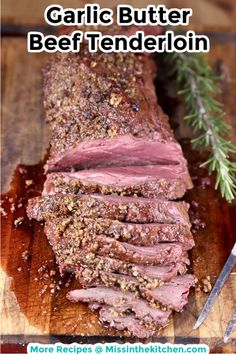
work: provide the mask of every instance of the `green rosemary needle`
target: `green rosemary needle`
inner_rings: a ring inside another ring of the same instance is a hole
[[[177,93],[183,97],[186,114],[185,119],[192,128],[195,137],[192,141],[194,147],[198,147],[211,150],[208,160],[201,164],[201,166],[207,166],[210,174],[214,171],[216,172],[216,181],[215,188],[220,190],[222,195],[228,202],[232,202],[236,194],[236,162],[230,161],[230,153],[236,153],[236,148],[226,137],[231,127],[223,120],[224,114],[222,104],[216,100],[216,94],[220,92],[220,88],[218,82],[219,78],[215,74],[203,55],[198,53],[165,53],[165,60],[170,63],[172,68],[175,73],[177,81],[180,91]]]

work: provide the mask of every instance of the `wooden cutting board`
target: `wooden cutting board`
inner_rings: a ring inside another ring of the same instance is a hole
[[[66,341],[93,342],[104,340],[111,341],[118,339],[119,333],[99,326],[96,315],[89,311],[85,304],[70,304],[65,297],[66,293],[77,285],[73,279],[60,279],[51,250],[43,233],[43,226],[34,222],[28,223],[24,206],[28,198],[40,193],[43,180],[43,163],[48,145],[48,133],[44,121],[42,97],[41,70],[48,58],[46,54],[29,54],[26,50],[26,38],[4,37],[2,42],[3,46],[2,79],[3,96],[2,101],[2,136],[3,148],[2,181],[5,194],[2,206],[2,261],[0,277],[1,291],[2,337],[4,343],[28,342],[32,340],[42,342],[52,342],[58,339]],[[214,190],[214,180],[206,178],[206,172],[198,168],[202,157],[192,152],[188,140],[181,139],[185,155],[188,159],[195,186],[194,190],[187,195],[187,200],[194,201],[191,212],[195,219],[201,219],[198,231],[194,234],[196,246],[190,254],[193,271],[200,280],[208,276],[214,282],[229,254],[236,237],[236,205],[227,205]],[[222,338],[227,322],[231,319],[236,302],[236,274],[232,273],[203,325],[197,330],[192,330],[194,324],[208,295],[201,291],[191,292],[188,305],[182,313],[174,315],[160,337],[153,339],[154,341],[182,343],[205,343],[211,346],[212,352],[236,352],[236,332],[229,344],[224,345]],[[227,114],[226,118],[233,126],[232,139],[236,144],[236,109],[235,103],[236,81],[236,43],[234,34],[211,33],[212,49],[210,55],[210,60],[224,76],[222,83],[223,92],[222,96]],[[170,91],[168,95],[169,108],[175,113],[172,122],[179,139],[189,137],[189,131],[182,122],[182,107]]]

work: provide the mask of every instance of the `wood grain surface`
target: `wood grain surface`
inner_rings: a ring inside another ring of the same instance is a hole
[[[101,327],[95,314],[89,311],[84,304],[71,304],[65,298],[66,291],[77,286],[74,280],[60,278],[57,272],[53,273],[56,268],[51,250],[43,233],[43,226],[36,222],[28,223],[25,213],[24,204],[29,196],[39,193],[43,178],[41,162],[45,156],[48,143],[48,133],[45,126],[42,99],[41,70],[47,60],[47,54],[28,54],[26,50],[26,38],[9,38],[3,38],[2,87],[3,96],[2,101],[2,177],[3,187],[6,192],[3,206],[4,210],[8,210],[7,217],[2,216],[2,265],[0,277],[1,295],[2,338],[5,343],[36,341],[52,342],[58,339],[65,341],[85,341],[94,342],[102,340],[110,341],[118,339],[119,333]],[[206,173],[198,168],[201,156],[192,152],[188,142],[182,139],[184,152],[189,161],[191,173],[194,178],[195,188],[186,197],[189,201],[193,200],[199,204],[197,210],[201,220],[207,225],[195,234],[196,246],[191,254],[192,268],[197,277],[201,279],[209,275],[213,283],[226,260],[235,239],[236,221],[236,204],[228,206],[214,189],[214,181],[203,187],[202,180]],[[168,326],[155,341],[182,343],[205,343],[211,346],[212,352],[225,352],[232,353],[236,351],[236,332],[228,345],[224,345],[222,337],[228,321],[232,316],[236,301],[236,274],[232,273],[203,325],[193,332],[192,328],[207,297],[203,292],[191,292],[189,303],[182,314],[174,314]],[[219,37],[212,34],[212,49],[209,58],[218,71],[223,74],[222,86],[223,92],[222,96],[227,114],[226,118],[233,126],[232,139],[236,144],[236,110],[235,106],[236,78],[236,44],[232,37],[223,36]],[[175,111],[175,120],[171,121],[176,128],[177,138],[186,138],[189,134],[181,119],[182,109],[180,104]],[[29,251],[30,257],[27,261],[21,258],[24,251]],[[168,94],[169,103],[176,104],[176,99],[172,94]],[[55,294],[51,293],[52,285],[58,285],[60,288]],[[19,225],[14,221],[23,216],[23,223]],[[16,168],[19,164],[35,166]],[[25,181],[32,181],[29,187]],[[23,207],[18,207],[23,202]],[[13,174],[13,181],[10,187]]]

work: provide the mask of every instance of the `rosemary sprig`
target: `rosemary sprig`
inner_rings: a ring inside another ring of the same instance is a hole
[[[218,82],[219,79],[211,68],[202,54],[196,53],[166,53],[164,58],[170,63],[172,68],[176,75],[178,85],[182,89],[177,93],[183,97],[186,114],[185,119],[192,128],[196,137],[192,141],[194,147],[199,147],[205,149],[210,147],[210,155],[207,161],[201,164],[201,167],[207,166],[210,174],[216,170],[216,181],[215,188],[220,190],[222,195],[228,202],[232,202],[236,194],[236,163],[230,160],[230,153],[236,152],[236,148],[231,142],[226,139],[230,126],[223,120],[224,114],[222,104],[217,101],[216,94],[220,92],[220,88]]]

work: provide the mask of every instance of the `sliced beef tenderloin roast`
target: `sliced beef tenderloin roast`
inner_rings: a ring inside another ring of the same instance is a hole
[[[194,285],[194,277],[186,273],[189,262],[187,253],[194,245],[188,213],[189,204],[179,200],[192,185],[186,162],[179,144],[175,139],[166,116],[158,104],[153,83],[156,69],[154,60],[148,55],[129,53],[89,53],[86,43],[82,43],[80,53],[55,53],[44,71],[44,102],[47,120],[51,133],[49,158],[44,169],[47,175],[42,196],[29,200],[27,211],[28,217],[45,222],[45,232],[53,250],[62,276],[67,272],[73,273],[83,289],[70,291],[67,296],[70,301],[76,302],[81,301],[86,302],[91,310],[97,311],[101,323],[125,331],[130,335],[145,338],[155,335],[162,328],[166,326],[172,310],[181,311],[186,303],[190,287]],[[110,34],[117,33],[117,26],[109,28]]]

